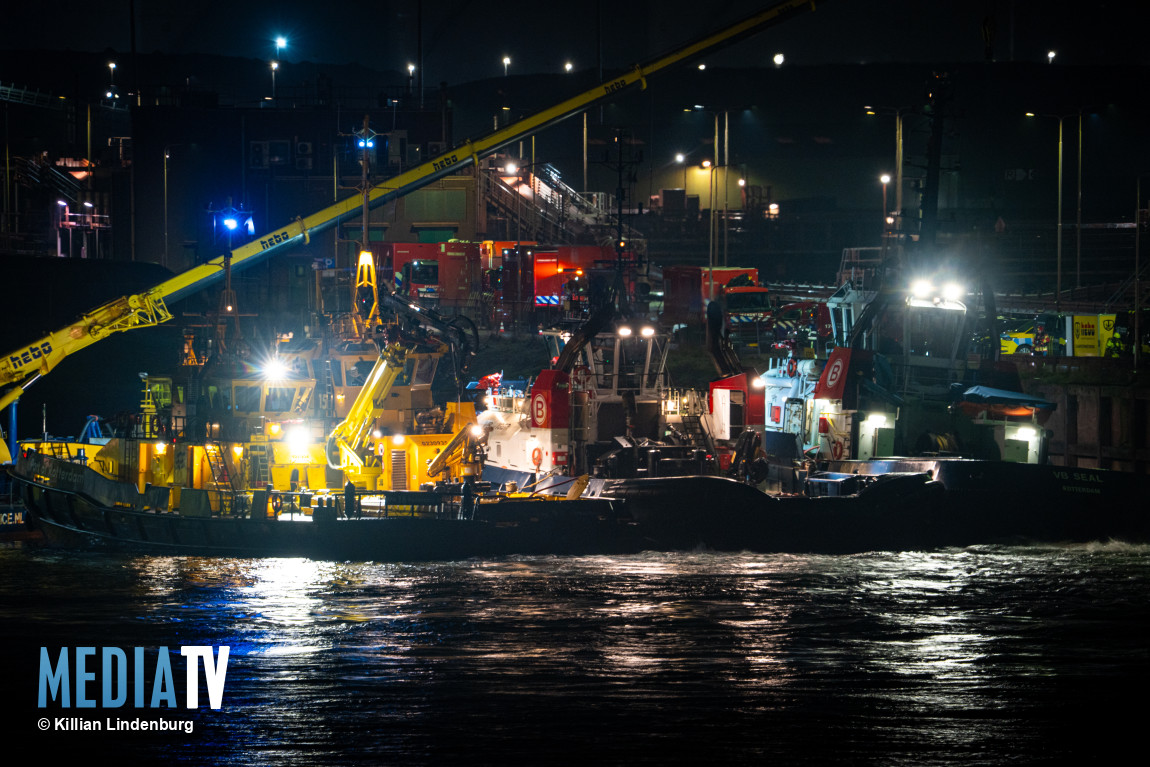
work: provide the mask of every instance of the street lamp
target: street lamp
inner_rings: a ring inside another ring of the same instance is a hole
[[[114,61],[109,61],[107,65],[109,69],[110,77],[109,86],[105,95],[107,99],[113,100],[118,98],[118,92],[116,89],[114,82],[114,72],[117,66]]]
[[[272,97],[273,105],[276,101],[276,73],[279,67],[278,61],[272,61],[270,65],[272,80]]]
[[[564,68],[565,72],[569,73],[573,70],[573,66],[572,62],[568,61],[564,64]]]
[[[685,162],[686,158],[685,154],[680,152],[675,154],[675,162],[682,166],[683,174],[683,184],[684,192],[686,195],[686,185],[687,171]]]
[[[885,240],[885,228],[885,224],[887,216],[887,187],[891,180],[891,175],[883,173],[879,178],[882,185],[882,191],[883,201],[882,210],[883,228],[882,233]]]
[[[509,64],[512,62],[509,56],[503,56],[502,61],[504,68],[505,77],[507,77]]]
[[[782,66],[785,60],[784,53],[776,53],[773,58],[773,62],[776,67]]]
[[[279,59],[281,50],[287,46],[288,42],[283,36],[277,36],[275,39],[276,58]]]

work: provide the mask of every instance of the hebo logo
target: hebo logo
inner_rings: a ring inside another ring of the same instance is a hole
[[[286,242],[291,238],[289,233],[287,231],[283,231],[269,236],[269,237],[260,240],[261,249],[265,250],[276,245]]]
[[[52,352],[52,347],[50,342],[44,342],[40,344],[31,346],[23,350],[10,355],[9,362],[14,369],[18,369],[36,360],[43,358]]]

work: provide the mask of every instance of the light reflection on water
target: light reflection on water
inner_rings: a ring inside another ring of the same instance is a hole
[[[982,547],[941,551],[824,556],[689,553],[604,557],[539,557],[406,565],[309,561],[130,557],[0,549],[0,616],[11,630],[7,657],[34,665],[33,648],[77,644],[128,646],[228,645],[232,648],[224,710],[197,712],[198,734],[181,742],[128,740],[117,748],[187,764],[446,763],[503,763],[511,759],[574,761],[725,762],[924,764],[1039,762],[1092,755],[1121,741],[1133,710],[1117,703],[1149,681],[1150,548],[1115,543],[1084,546]]]

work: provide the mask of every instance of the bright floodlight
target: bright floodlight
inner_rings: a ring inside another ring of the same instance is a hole
[[[773,56],[773,61],[776,66],[781,66],[784,62],[785,58],[783,53],[778,53]]]
[[[678,163],[683,163],[687,157],[682,153],[677,153],[675,156],[675,161]]]
[[[943,298],[948,301],[956,301],[962,298],[965,293],[963,286],[956,283],[948,283],[944,285],[942,292]]]
[[[916,280],[911,286],[911,293],[917,298],[928,298],[933,292],[933,286],[928,280]]]
[[[292,452],[297,454],[303,451],[307,447],[309,440],[309,434],[307,429],[302,426],[291,426],[286,433],[286,440]]]
[[[234,217],[228,217],[224,218],[222,222],[225,228],[229,230],[235,230],[238,226],[238,220]]]
[[[287,365],[282,361],[278,359],[274,359],[266,363],[263,369],[263,375],[266,380],[281,380],[286,377],[288,370]]]
[[[650,326],[645,326],[640,330],[642,337],[648,338],[651,337],[656,333],[654,327]]]
[[[516,174],[518,170],[516,163],[507,163],[504,168],[504,172],[510,175],[512,174]]]
[[[882,174],[880,177],[880,182],[884,184],[888,184],[891,180],[891,176],[888,174]]]
[[[619,336],[624,338],[632,336],[632,329],[628,326],[624,325],[619,327],[617,332]]]
[[[282,36],[277,36],[275,39],[275,44],[277,48],[283,48],[287,46],[287,40]]]
[[[1048,60],[1051,64],[1052,63],[1056,55],[1055,51],[1052,50],[1047,53]]]
[[[573,68],[573,64],[569,61],[565,63],[564,68],[566,72],[571,72]]]

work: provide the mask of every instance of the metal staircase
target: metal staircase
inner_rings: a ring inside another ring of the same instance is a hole
[[[619,232],[618,219],[614,214],[564,183],[556,169],[549,165],[541,166],[538,172],[508,183],[507,176],[500,173],[497,160],[479,174],[481,193],[487,204],[490,216],[507,222],[505,235],[519,239],[558,244],[591,243],[609,245],[615,242]],[[632,249],[644,249],[645,240],[640,232],[624,224],[623,233]]]

